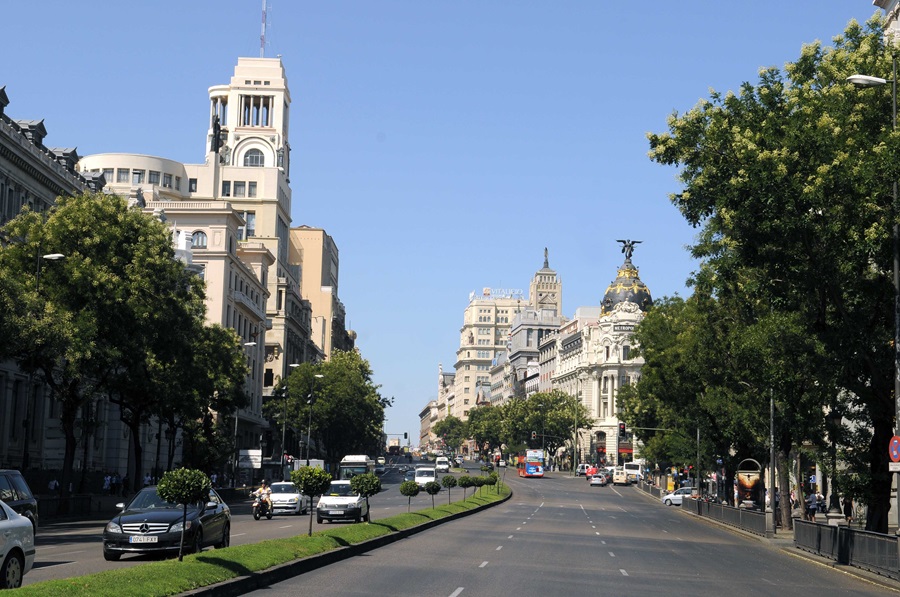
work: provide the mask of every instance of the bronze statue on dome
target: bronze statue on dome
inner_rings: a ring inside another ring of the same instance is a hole
[[[615,241],[623,244],[622,251],[625,255],[626,260],[630,260],[632,256],[634,248],[634,245],[641,243],[643,241],[635,240],[637,241],[627,240],[619,240]]]

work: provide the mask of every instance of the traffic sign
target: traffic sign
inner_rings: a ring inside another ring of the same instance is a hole
[[[889,467],[889,472],[900,472],[900,462],[890,462],[888,463]]]
[[[896,462],[900,462],[900,437],[894,435],[890,441],[889,446],[889,454],[891,461]]]

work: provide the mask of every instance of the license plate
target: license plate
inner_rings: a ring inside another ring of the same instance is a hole
[[[158,536],[145,536],[141,535],[139,536],[133,536],[129,537],[129,543],[158,543]]]
[[[342,510],[332,510],[328,512],[331,515],[340,515],[344,513]]]

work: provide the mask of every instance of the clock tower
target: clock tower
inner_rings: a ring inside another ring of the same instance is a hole
[[[558,316],[562,314],[562,286],[557,272],[549,267],[548,250],[545,247],[543,268],[537,271],[531,282],[529,290],[529,299],[531,308],[539,312],[544,311],[552,311],[552,314]]]

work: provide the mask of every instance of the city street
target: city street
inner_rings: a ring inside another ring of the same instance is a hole
[[[371,552],[291,579],[254,593],[271,597],[305,594],[328,595],[460,596],[509,595],[534,596],[557,595],[644,595],[679,594],[700,596],[729,594],[752,595],[885,595],[890,590],[779,550],[760,541],[692,518],[675,507],[667,507],[633,487],[590,487],[586,481],[551,472],[545,479],[517,479],[512,468],[505,479],[515,490],[512,500],[482,513],[449,523]]]

